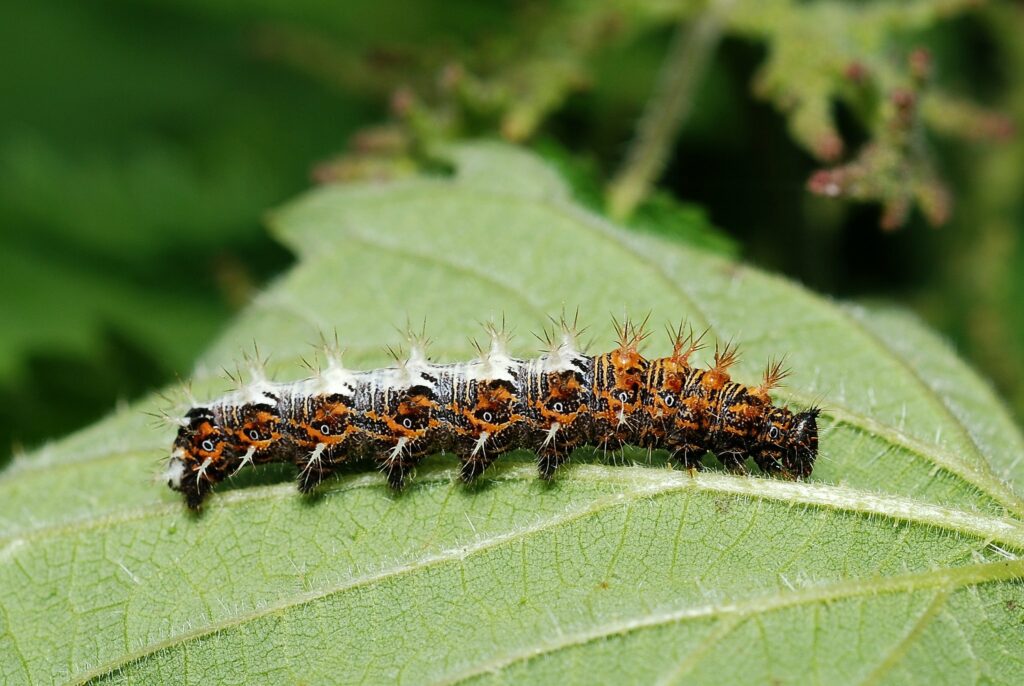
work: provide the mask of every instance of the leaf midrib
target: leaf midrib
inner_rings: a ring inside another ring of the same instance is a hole
[[[579,463],[570,466],[561,478],[566,481],[621,484],[638,488],[617,494],[618,503],[629,499],[691,491],[748,497],[752,499],[798,504],[856,514],[881,516],[949,531],[968,534],[1024,553],[1024,523],[1012,518],[1000,518],[982,513],[942,506],[884,493],[873,493],[835,485],[785,481],[775,478],[702,472],[694,474],[669,468],[616,466]],[[0,552],[10,545],[98,529],[117,524],[179,513],[183,507],[180,503],[156,502],[150,505],[112,512],[102,517],[88,517],[20,531],[0,537]],[[225,509],[263,500],[279,500],[302,497],[289,482],[269,486],[253,487],[222,493],[207,506],[212,509]],[[340,485],[318,491],[323,496],[364,488],[386,488],[386,479],[375,472],[339,478]],[[415,487],[449,482],[453,488],[462,488],[457,469],[443,466],[420,467]],[[488,480],[496,482],[533,482],[537,479],[535,466],[506,464]]]

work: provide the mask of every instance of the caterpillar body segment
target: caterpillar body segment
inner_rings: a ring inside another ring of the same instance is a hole
[[[250,465],[287,461],[297,466],[299,490],[308,493],[342,465],[357,460],[371,460],[396,490],[402,487],[420,460],[434,453],[452,453],[459,456],[461,480],[471,483],[503,454],[519,448],[536,452],[539,476],[549,480],[575,449],[586,445],[613,451],[627,444],[668,451],[673,462],[695,469],[706,452],[714,452],[728,468],[741,468],[748,457],[765,473],[790,479],[809,476],[817,456],[817,407],[796,413],[772,403],[769,392],[787,374],[778,361],[770,364],[760,385],[750,387],[733,380],[727,372],[736,359],[735,346],[719,347],[710,369],[692,367],[689,357],[702,346],[701,337],[680,328],[673,333],[673,354],[648,360],[638,350],[646,335],[643,325],[619,325],[619,345],[611,352],[590,356],[577,350],[574,328],[561,323],[561,331],[547,333],[545,353],[529,361],[511,357],[506,353],[507,333],[490,327],[491,346],[471,362],[435,365],[427,360],[420,339],[410,355],[392,367],[368,371],[345,370],[336,359],[312,377],[292,383],[271,383],[260,378],[255,384],[206,405],[192,407],[180,423],[166,473],[170,488],[182,492],[189,507],[197,509],[215,485]]]

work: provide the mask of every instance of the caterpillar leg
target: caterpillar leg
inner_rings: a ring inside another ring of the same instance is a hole
[[[466,455],[461,458],[460,479],[465,483],[473,483],[496,459],[498,455],[484,454]]]
[[[176,484],[172,484],[172,488],[179,491],[184,495],[188,508],[194,511],[198,511],[206,498],[213,490],[214,485],[222,480],[221,474],[195,469],[185,471]]]
[[[202,480],[197,484],[195,484],[191,487],[181,489],[183,490],[188,508],[194,511],[198,511],[206,497],[212,492],[212,483]]]
[[[303,465],[299,464],[300,469],[297,481],[297,486],[299,491],[304,494],[310,493],[321,483],[325,480],[333,476],[335,472],[335,467],[328,465]]]
[[[497,458],[503,451],[500,444],[496,444],[492,439],[491,432],[483,431],[476,435],[464,440],[456,446],[454,452],[458,455],[460,462],[460,480],[467,484],[474,482]]]
[[[704,468],[701,459],[707,450],[697,446],[685,446],[672,452],[669,459],[672,463],[677,464],[682,468],[694,471],[699,471]]]
[[[561,465],[568,461],[569,453],[565,451],[546,448],[542,448],[538,453],[537,457],[537,461],[539,477],[545,481],[549,481],[553,478],[554,474]]]
[[[304,494],[311,492],[323,479],[330,475],[330,468],[324,457],[327,448],[324,444],[320,444],[308,455],[303,455],[297,458],[295,463],[299,471],[297,481],[298,490]]]
[[[387,449],[385,453],[377,457],[378,469],[387,476],[388,485],[397,492],[403,489],[408,478],[424,455],[418,452],[414,453],[409,447],[404,439],[400,439],[393,448]]]
[[[733,473],[744,474],[748,473],[746,466],[745,459],[746,455],[739,452],[723,452],[715,454],[726,469]]]
[[[385,475],[391,489],[398,492],[404,488],[406,480],[413,470],[413,464],[402,461],[394,460],[388,460],[380,463],[380,469]]]
[[[776,450],[760,450],[753,454],[754,460],[758,467],[765,475],[774,476],[781,476],[785,474],[785,469],[781,461],[781,456]]]

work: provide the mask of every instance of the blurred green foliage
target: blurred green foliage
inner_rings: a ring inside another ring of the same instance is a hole
[[[189,376],[192,360],[254,286],[289,263],[289,256],[266,237],[260,225],[261,212],[307,186],[309,165],[374,113],[372,102],[334,93],[252,55],[245,26],[192,8],[128,3],[40,2],[5,9],[0,25],[0,90],[7,94],[0,115],[0,218],[4,232],[0,263],[0,300],[5,319],[0,338],[0,440],[6,449],[13,441],[37,442],[106,413],[115,399],[133,396],[176,375]]]
[[[657,154],[637,183],[639,207],[620,208],[637,228],[673,234],[796,276],[819,290],[845,297],[892,299],[912,306],[954,340],[1024,414],[1024,251],[1019,234],[1024,221],[1024,146],[1011,125],[1024,121],[1024,13],[1020,3],[747,0],[520,3],[280,0],[105,0],[89,4],[43,0],[0,10],[0,93],[0,224],[4,231],[0,263],[0,448],[60,434],[105,413],[113,402],[190,372],[191,362],[229,316],[292,259],[261,228],[261,213],[313,183],[408,173],[427,162],[437,141],[484,135],[526,141],[557,163],[587,204],[600,208],[646,145]],[[713,30],[700,67],[684,48],[693,27],[711,16]]]

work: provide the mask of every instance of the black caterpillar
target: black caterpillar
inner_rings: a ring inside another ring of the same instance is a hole
[[[532,360],[513,359],[506,353],[507,334],[489,326],[490,347],[469,363],[431,364],[420,346],[394,367],[361,372],[347,370],[333,357],[325,370],[308,379],[284,384],[259,380],[242,390],[187,412],[175,439],[167,476],[170,487],[183,493],[190,508],[198,508],[212,487],[247,465],[286,461],[297,465],[299,490],[309,492],[348,460],[369,457],[377,463],[393,488],[400,488],[419,460],[432,453],[451,452],[460,457],[462,480],[472,481],[502,454],[521,447],[536,452],[540,476],[548,480],[574,449],[587,444],[610,450],[626,444],[668,450],[673,461],[695,469],[705,452],[714,452],[727,467],[740,468],[748,456],[767,474],[798,479],[810,475],[818,452],[817,407],[796,413],[773,404],[768,392],[787,374],[778,363],[769,365],[760,384],[752,388],[731,380],[727,372],[736,359],[735,347],[717,348],[709,369],[692,368],[688,358],[701,347],[700,338],[676,329],[671,356],[647,360],[637,350],[647,333],[628,323],[618,328],[619,342],[613,351],[591,357],[577,351],[574,327],[563,325],[559,336],[548,336],[548,352]]]

